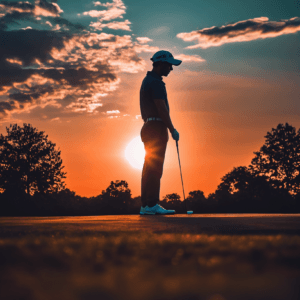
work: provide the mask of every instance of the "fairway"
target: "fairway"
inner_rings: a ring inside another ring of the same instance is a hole
[[[299,299],[300,265],[300,215],[233,215],[216,215],[132,216],[51,217],[0,218],[1,299],[141,299],[151,300],[162,299],[206,299],[210,300],[249,299]]]
[[[36,234],[46,234],[49,232],[62,232],[62,234],[78,234],[84,232],[88,232],[92,234],[103,232],[120,231],[132,231],[158,233],[196,233],[219,234],[295,234],[300,235],[300,214],[195,214],[191,215],[181,214],[173,215],[120,215],[98,216],[60,217],[4,217],[0,218],[0,224],[2,228],[2,235],[10,236],[16,234],[20,235],[29,233]]]

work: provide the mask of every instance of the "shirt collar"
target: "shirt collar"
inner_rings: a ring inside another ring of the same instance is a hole
[[[156,72],[152,71],[148,71],[147,74],[148,75],[154,76],[153,77],[161,80],[162,82],[162,77],[157,74]]]

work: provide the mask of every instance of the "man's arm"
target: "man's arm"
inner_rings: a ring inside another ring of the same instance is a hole
[[[171,135],[174,130],[174,127],[171,120],[169,112],[167,108],[164,100],[162,99],[154,99],[154,102],[156,106],[160,117],[166,125],[170,131]]]

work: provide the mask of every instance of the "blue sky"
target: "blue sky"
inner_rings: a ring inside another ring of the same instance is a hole
[[[284,1],[235,1],[231,0],[227,1],[169,1],[123,1],[127,8],[125,18],[130,20],[132,30],[131,34],[138,36],[146,36],[154,40],[150,45],[155,45],[161,48],[166,47],[174,48],[174,52],[189,54],[197,54],[203,57],[208,61],[206,67],[217,70],[217,64],[225,60],[229,60],[234,65],[231,69],[236,69],[237,64],[234,64],[234,60],[241,61],[248,60],[253,65],[267,70],[272,69],[280,71],[282,69],[296,71],[299,66],[300,56],[299,52],[300,34],[285,35],[278,37],[269,39],[240,43],[229,44],[214,48],[189,50],[183,49],[192,43],[187,43],[176,37],[176,33],[185,32],[216,26],[220,26],[240,21],[265,16],[271,21],[278,21],[282,19],[289,19],[299,15],[300,7],[299,2],[294,0]],[[89,10],[94,9],[92,2],[82,1],[76,1],[76,5],[70,1],[64,0],[58,2],[64,11],[64,16],[68,19],[88,25],[92,18],[87,17],[78,19],[77,13]],[[264,61],[269,58],[272,62]],[[106,30],[106,32],[114,32],[112,31]],[[282,60],[285,62],[283,67]]]
[[[50,68],[57,71],[61,68],[74,70],[74,61],[78,68],[81,65],[92,72],[87,76],[92,76],[94,68],[83,61],[91,60],[92,56],[102,57],[103,51],[94,51],[101,34],[110,34],[110,54],[116,53],[113,43],[118,44],[120,54],[126,61],[126,65],[116,57],[110,63],[108,54],[105,68],[109,68],[115,78],[112,83],[114,93],[107,93],[108,87],[103,90],[107,97],[114,97],[119,85],[122,74],[140,74],[151,66],[149,59],[157,49],[167,49],[175,55],[185,55],[184,63],[180,67],[180,73],[184,70],[217,72],[224,74],[274,79],[282,76],[297,80],[299,65],[300,20],[298,16],[300,6],[297,1],[185,1],[126,1],[116,0],[107,2],[58,0],[57,4],[42,0],[32,1],[30,8],[25,2],[3,1],[0,7],[0,18],[7,36],[16,34],[15,41],[8,45],[3,44],[4,58],[8,62],[21,65],[21,69],[27,68],[36,73],[36,58],[39,54],[29,54],[39,46],[38,38],[42,42],[49,40],[45,46],[43,57],[47,61],[47,65],[40,64],[40,69]],[[66,48],[68,53],[60,53],[54,63],[50,58],[56,48],[54,42],[48,38],[52,35],[63,44],[73,39],[73,48]],[[12,116],[14,111],[21,112],[23,108],[16,105],[11,110],[3,109],[2,116]],[[23,91],[15,87],[0,95],[4,101],[6,96]],[[68,66],[62,66],[62,57],[68,58],[75,51],[77,56],[70,60]],[[24,49],[22,53],[15,53],[15,57],[7,47]],[[79,36],[84,37],[80,42],[89,52],[79,51]],[[26,110],[35,102],[27,92],[28,104]],[[25,41],[31,37],[36,40],[29,48]],[[98,34],[93,36],[93,46],[88,44],[88,35]],[[118,15],[110,16],[110,9],[120,10]],[[138,41],[138,37],[148,37],[148,41],[142,42]],[[22,65],[22,60],[29,56],[28,63]],[[118,28],[111,29],[108,24],[116,24]],[[33,30],[43,30],[40,34]],[[194,47],[197,43],[199,38],[199,47]],[[188,35],[194,35],[190,41]],[[128,48],[128,54],[123,53]],[[78,24],[84,25],[79,29]],[[86,112],[91,112],[90,107]],[[237,27],[243,27],[241,31]],[[70,107],[70,101],[66,100]],[[118,37],[118,41],[113,41]]]

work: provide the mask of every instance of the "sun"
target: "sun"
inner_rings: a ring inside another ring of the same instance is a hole
[[[145,153],[144,146],[139,135],[129,142],[125,150],[125,157],[128,161],[132,167],[136,168],[141,170],[143,168]]]

